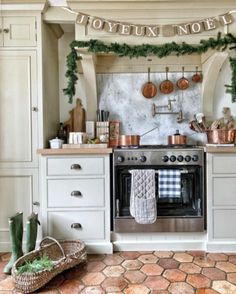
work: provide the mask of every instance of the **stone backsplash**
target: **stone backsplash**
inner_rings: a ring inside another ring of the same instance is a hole
[[[140,135],[157,126],[159,128],[141,138],[141,144],[167,144],[167,136],[174,134],[177,129],[183,134],[188,136],[188,144],[205,143],[206,139],[205,134],[198,134],[189,129],[189,121],[193,119],[195,114],[202,111],[201,100],[201,83],[192,83],[191,78],[194,72],[184,74],[187,79],[191,82],[189,88],[183,91],[179,90],[176,85],[174,91],[168,95],[161,94],[158,87],[158,92],[155,98],[149,99],[144,98],[141,91],[142,87],[147,81],[147,74],[98,74],[97,77],[99,108],[110,112],[110,120],[119,120],[121,123],[121,134],[136,134]],[[176,101],[172,103],[174,113],[182,109],[184,118],[183,122],[177,124],[176,115],[168,114],[158,114],[152,117],[152,104],[161,105],[167,105],[169,99],[175,99]],[[165,73],[151,73],[151,81],[158,86],[166,79]],[[177,80],[182,77],[182,73],[169,73],[169,79],[175,84]]]

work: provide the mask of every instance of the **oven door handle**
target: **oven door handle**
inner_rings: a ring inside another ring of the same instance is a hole
[[[189,173],[188,170],[184,169],[182,170],[180,170],[181,175],[182,174],[186,174]],[[160,172],[157,170],[154,172],[157,174]],[[132,170],[129,170],[129,172],[130,174]]]

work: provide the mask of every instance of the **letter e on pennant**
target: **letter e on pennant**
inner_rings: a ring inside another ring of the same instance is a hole
[[[211,30],[216,29],[218,25],[218,21],[214,18],[207,18],[209,19],[205,19],[203,22],[205,31],[206,30],[207,31]]]
[[[129,24],[120,23],[119,26],[119,33],[122,35],[130,35],[131,31],[131,25]]]

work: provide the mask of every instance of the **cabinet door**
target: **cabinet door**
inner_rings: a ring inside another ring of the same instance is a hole
[[[32,111],[32,107],[37,107],[37,91],[36,68],[36,53],[33,51],[1,51],[0,54],[0,167],[31,167],[37,165],[37,157],[36,153],[37,145],[37,112]]]
[[[33,203],[37,201],[38,203],[38,173],[37,169],[30,169],[32,170],[24,169],[4,169],[0,171],[0,192],[1,190],[0,199],[1,212],[0,215],[0,251],[10,250],[9,241],[9,232],[8,217],[12,216],[18,212],[23,212],[24,227],[26,223],[26,218],[30,215],[32,211],[38,212],[38,206],[34,206]]]
[[[36,21],[35,17],[27,17],[23,16],[25,17],[3,17],[3,45],[7,47],[16,46],[14,47],[21,46],[19,47],[26,46],[36,46]]]

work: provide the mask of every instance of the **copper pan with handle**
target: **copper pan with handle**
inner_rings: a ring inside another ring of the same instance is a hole
[[[168,79],[168,75],[169,69],[170,68],[166,67],[166,80],[165,80],[161,83],[159,89],[160,87],[160,92],[164,94],[171,94],[169,93],[173,92],[174,88],[174,84]]]
[[[176,84],[177,86],[180,90],[184,90],[188,88],[189,86],[189,81],[186,77],[185,79],[184,72],[184,67],[182,67],[182,78],[179,79]]]
[[[142,94],[145,98],[150,99],[156,96],[157,92],[157,88],[155,84],[154,83],[150,81],[150,66],[148,69],[148,82],[143,85],[142,90]]]
[[[150,130],[140,135],[120,135],[119,138],[119,142],[118,146],[123,147],[135,147],[140,145],[140,141],[141,137],[142,137],[149,133],[158,128],[158,125]]]

